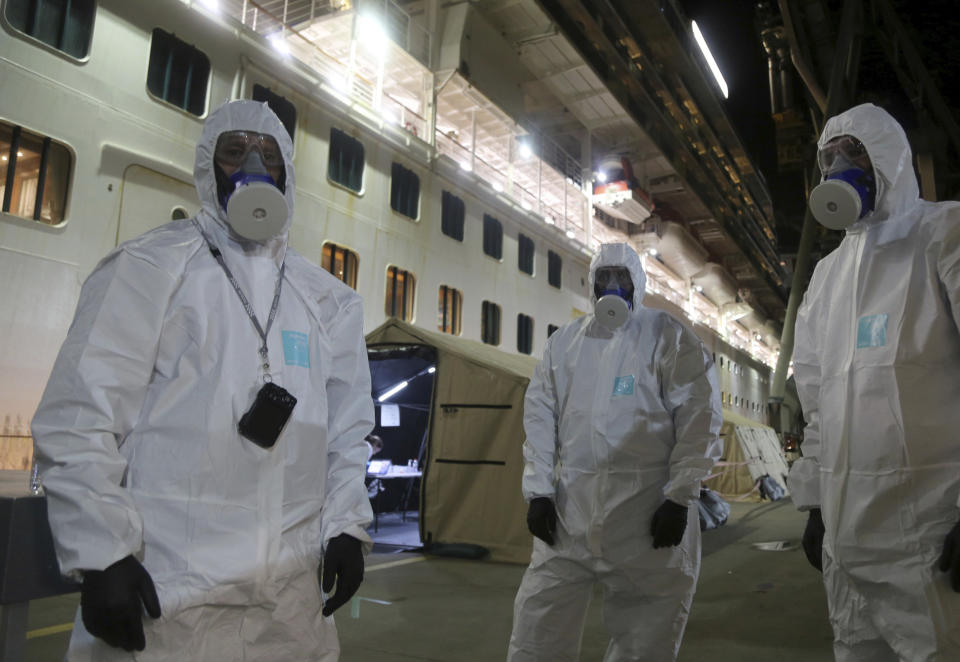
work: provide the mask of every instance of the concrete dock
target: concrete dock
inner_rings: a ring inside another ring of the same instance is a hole
[[[806,519],[787,499],[774,503],[733,503],[730,521],[721,528],[703,533],[703,562],[699,585],[679,657],[680,661],[742,662],[746,660],[775,659],[779,662],[827,662],[833,659],[825,596],[820,574],[808,565],[798,542]],[[366,579],[353,602],[337,611],[343,662],[486,662],[504,660],[511,627],[513,601],[524,566],[426,556],[415,552],[374,553],[368,557]],[[79,598],[77,594],[31,602],[27,654],[29,662],[62,661]],[[600,619],[600,600],[593,600],[588,614],[581,653],[583,662],[601,661],[608,641]]]

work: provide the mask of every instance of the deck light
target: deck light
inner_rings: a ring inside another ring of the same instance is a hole
[[[724,97],[728,99],[728,87],[718,66],[712,55],[702,34],[697,25],[696,21],[692,21],[691,23],[694,36],[705,58],[710,69],[715,77]]]

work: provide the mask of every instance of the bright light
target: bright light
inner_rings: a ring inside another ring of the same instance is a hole
[[[575,233],[571,230],[567,230],[566,232],[566,236],[569,238],[573,239],[575,237]]]
[[[499,183],[494,181],[493,186],[494,190],[498,192],[503,192],[503,186]]]
[[[363,14],[357,17],[356,26],[356,39],[368,48],[381,57],[385,52],[387,47],[387,36],[378,18],[370,14]]]
[[[550,225],[554,225],[555,223],[554,219],[552,217],[548,216],[544,219],[546,223]]]
[[[18,151],[17,154],[18,157],[23,157],[24,155],[22,151]]]
[[[378,398],[378,402],[383,402],[400,391],[407,387],[408,383],[407,381],[402,381],[390,389],[385,393]]]
[[[430,367],[429,367],[427,372],[431,374],[435,372],[436,370],[436,368],[432,366]]]
[[[698,293],[702,293],[703,291],[703,287],[699,285],[694,285],[694,287],[693,289]]]
[[[525,201],[524,200],[521,204],[524,210],[528,211],[532,210],[532,207],[529,202]]]
[[[528,158],[532,155],[532,151],[529,145],[525,142],[520,144],[519,151],[521,158]]]
[[[657,256],[659,252],[657,248],[653,247],[651,247],[647,249],[648,256],[649,255],[655,257]]]
[[[607,181],[607,176],[605,172],[601,171],[600,170],[597,174],[597,180],[603,183]]]
[[[201,0],[201,4],[211,10],[215,12],[219,11],[219,0]]]
[[[280,53],[285,56],[290,54],[290,47],[280,34],[275,34],[269,37],[270,44]]]
[[[723,76],[708,47],[705,40],[696,23],[696,21],[692,21],[692,27],[695,39],[697,42],[725,98],[728,98],[728,88]]]
[[[460,162],[459,165],[460,168],[468,172],[472,171],[472,167],[469,163],[465,162]]]
[[[757,341],[761,341],[762,340],[762,336],[759,334],[755,334],[755,338]]]
[[[8,159],[9,158],[5,155],[3,155],[2,158],[3,161],[7,161]]]
[[[396,117],[391,111],[387,109],[382,109],[381,116],[385,122],[389,124],[393,124],[398,122]]]
[[[338,91],[342,93],[347,93],[349,88],[348,87],[348,82],[346,78],[340,75],[332,74],[329,79],[332,86]]]

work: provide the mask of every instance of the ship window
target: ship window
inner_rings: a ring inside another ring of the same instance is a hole
[[[356,252],[331,242],[325,242],[322,247],[321,266],[337,278],[352,288],[356,290],[357,280],[358,256]]]
[[[97,3],[93,0],[8,0],[4,4],[5,18],[13,28],[45,44],[77,59],[82,59],[88,55]]]
[[[519,234],[518,241],[518,267],[520,271],[528,274],[533,275],[534,271],[534,244],[533,240],[523,234]]]
[[[412,321],[414,308],[415,282],[415,277],[412,273],[394,266],[388,266],[387,275],[385,305],[385,315],[392,317],[397,317],[404,321]]]
[[[395,211],[414,220],[418,218],[420,186],[419,177],[411,170],[394,161],[392,165],[391,190],[391,208]]]
[[[281,95],[274,93],[271,89],[254,83],[252,98],[255,101],[262,101],[267,103],[269,108],[277,115],[292,140],[294,139],[294,135],[296,123],[296,108],[294,104]]]
[[[211,63],[205,54],[193,46],[156,27],[153,32],[147,77],[147,86],[150,93],[159,99],[197,116],[203,115],[206,105],[207,89]]]
[[[558,325],[548,324],[547,328],[548,338],[553,335],[553,333],[559,329]]]
[[[47,137],[27,131],[16,125],[0,122],[0,198],[2,202],[2,212],[52,225],[59,223],[64,219],[72,160],[70,152],[65,146]]]
[[[360,141],[335,128],[331,128],[328,167],[328,177],[332,181],[358,193],[362,190],[362,185],[364,166],[364,147]]]
[[[463,200],[447,191],[443,191],[442,196],[442,202],[441,227],[443,234],[462,242],[464,235],[465,205]]]
[[[521,313],[517,318],[517,351],[526,354],[532,354],[533,336],[533,331],[534,321],[532,317]]]
[[[550,285],[560,289],[561,286],[562,260],[560,255],[552,251],[548,251],[548,281]]]
[[[483,250],[485,254],[499,260],[502,256],[502,241],[503,235],[502,226],[499,220],[485,213],[483,219]]]
[[[500,306],[489,301],[482,301],[482,321],[481,338],[482,342],[492,345],[500,345]]]
[[[462,292],[456,289],[442,284],[439,289],[438,308],[438,328],[440,331],[454,335],[460,335],[461,331],[462,305],[463,297]]]

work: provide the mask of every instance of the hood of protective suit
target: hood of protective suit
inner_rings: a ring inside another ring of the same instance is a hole
[[[601,245],[599,250],[591,260],[588,283],[591,303],[595,305],[597,300],[594,291],[596,271],[602,267],[627,267],[634,287],[632,315],[640,309],[645,290],[646,277],[641,264],[640,257],[630,245],[625,243],[611,243]]]
[[[873,167],[878,184],[877,200],[874,213],[861,220],[868,222],[881,220],[902,215],[919,202],[919,188],[912,165],[912,152],[905,133],[899,123],[886,111],[872,104],[867,103],[856,106],[828,120],[818,143],[818,149],[822,149],[827,142],[841,135],[850,135],[861,141],[866,149]]]
[[[294,208],[295,175],[292,161],[293,145],[289,135],[279,119],[266,103],[248,100],[235,100],[221,105],[210,114],[204,125],[196,150],[194,173],[195,184],[203,209],[227,231],[232,239],[242,243],[253,243],[285,246]],[[219,204],[214,166],[214,154],[218,138],[222,132],[240,130],[272,135],[276,140],[283,156],[285,175],[285,189],[284,194],[289,212],[287,221],[281,232],[274,237],[260,242],[252,242],[241,237],[230,228],[226,212]]]

